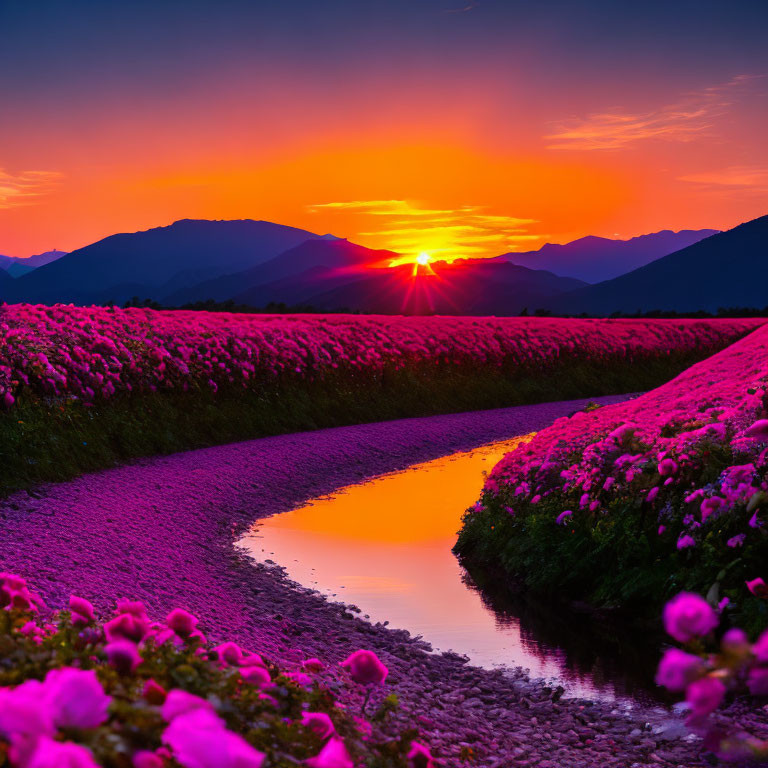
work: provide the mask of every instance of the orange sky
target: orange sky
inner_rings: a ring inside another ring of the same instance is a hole
[[[9,18],[7,45],[15,45],[18,80],[0,86],[0,99],[10,106],[0,122],[0,253],[22,256],[54,248],[71,250],[115,232],[140,230],[185,218],[258,218],[336,234],[373,247],[454,257],[533,249],[546,241],[563,242],[587,234],[626,237],[666,228],[726,228],[768,212],[768,144],[764,137],[768,83],[759,61],[725,57],[665,72],[627,59],[613,71],[587,52],[571,60],[573,71],[539,66],[551,41],[512,49],[490,39],[485,25],[497,26],[508,7],[490,2],[467,13],[420,17],[404,30],[388,18],[368,30],[370,45],[399,43],[394,59],[364,59],[342,46],[299,51],[291,58],[275,28],[265,40],[283,46],[277,54],[222,43],[215,66],[202,60],[211,53],[204,48],[176,51],[178,62],[156,62],[171,38],[100,40],[119,49],[101,70],[62,49],[60,63],[43,45],[26,55],[21,44],[39,19]],[[107,23],[92,10],[84,24]],[[48,71],[37,60],[49,55]],[[440,48],[450,38],[451,55]]]

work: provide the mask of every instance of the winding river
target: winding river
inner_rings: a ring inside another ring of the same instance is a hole
[[[568,695],[626,701],[653,698],[652,673],[656,654],[640,647],[614,627],[603,626],[585,614],[572,614],[540,604],[512,603],[499,589],[496,596],[481,590],[451,552],[464,511],[478,499],[484,476],[506,452],[529,438],[530,434],[410,466],[403,471],[381,475],[367,482],[348,486],[287,512],[259,520],[238,543],[258,562],[282,567],[291,580],[358,609],[365,618],[419,635],[437,651],[453,651],[484,667],[524,667],[532,675],[564,687]]]

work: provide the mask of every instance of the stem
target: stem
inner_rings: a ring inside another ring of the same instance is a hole
[[[371,695],[372,689],[368,687],[363,703],[361,710],[361,716],[365,716],[365,710]]]

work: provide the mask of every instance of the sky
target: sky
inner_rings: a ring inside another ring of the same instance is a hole
[[[19,257],[52,249],[72,250],[116,232],[144,230],[183,218],[264,219],[343,236],[367,246],[444,257],[498,255],[591,234],[625,238],[661,229],[728,228],[768,212],[768,45],[768,4],[762,0],[668,0],[661,2],[482,0],[133,0],[126,2],[95,0],[0,0],[0,253]]]

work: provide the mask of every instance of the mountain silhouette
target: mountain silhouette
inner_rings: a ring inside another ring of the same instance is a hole
[[[54,250],[30,256],[26,258],[18,257],[9,257],[0,255],[0,269],[5,269],[9,275],[16,278],[28,273],[39,267],[52,262],[66,255],[67,252],[62,251]]]
[[[475,260],[458,260],[452,263],[440,262],[415,268],[408,264],[393,268],[369,270],[366,275],[307,298],[307,303],[316,308],[329,311],[343,309],[380,314],[517,315],[526,307],[532,310],[541,306],[553,296],[586,284],[573,278],[561,277],[542,270],[533,270],[506,262],[479,259]]]
[[[390,251],[370,249],[350,242],[344,239],[312,239],[304,242],[262,263],[241,272],[223,276],[169,293],[164,300],[171,305],[177,305],[210,299],[221,301],[237,297],[238,301],[259,306],[263,296],[267,296],[263,303],[286,300],[271,297],[261,287],[281,280],[285,286],[290,284],[289,278],[321,267],[332,272],[314,272],[318,277],[321,273],[327,277],[333,272],[364,269],[372,264],[387,263],[399,255]]]
[[[705,229],[701,230],[682,230],[678,232],[667,230],[635,237],[628,240],[617,240],[594,236],[587,236],[565,244],[546,244],[536,251],[505,254],[499,258],[533,269],[544,269],[559,275],[574,277],[589,283],[595,283],[616,277],[697,242],[718,232],[718,230]]]
[[[739,307],[761,308],[768,306],[768,216],[763,216],[701,241],[617,278],[571,292],[555,299],[547,305],[559,313],[607,315],[617,311],[632,313],[637,311],[670,310],[685,312],[704,310],[715,312],[720,308]]]
[[[319,237],[313,232],[263,221],[243,220],[228,221],[182,220],[167,226],[129,234],[116,234],[77,250],[16,280],[7,299],[47,303],[63,302],[86,303],[101,303],[111,300],[121,302],[134,295],[157,298],[160,291],[166,293],[181,288],[179,275],[186,274],[188,283],[240,271],[266,261],[308,239]]]

